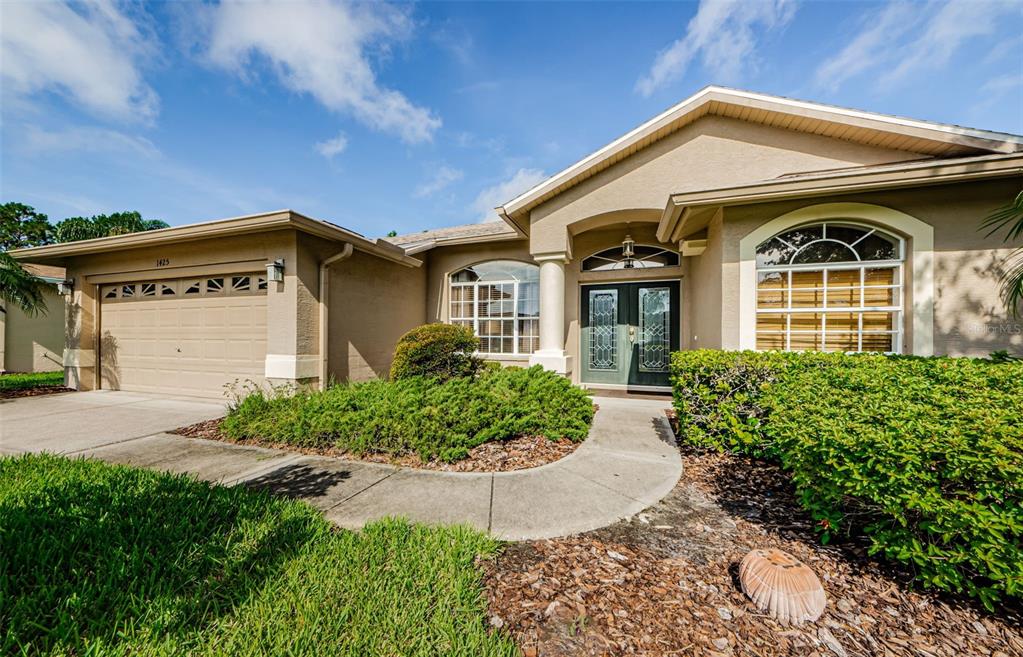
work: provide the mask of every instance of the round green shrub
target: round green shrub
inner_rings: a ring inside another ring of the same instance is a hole
[[[471,376],[478,372],[482,361],[473,354],[479,350],[480,342],[469,327],[437,323],[433,323],[420,326],[409,331],[399,339],[392,364],[390,375],[393,381],[418,376],[437,379],[443,381],[453,378]]]

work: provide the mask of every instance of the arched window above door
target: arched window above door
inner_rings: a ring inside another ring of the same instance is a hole
[[[681,263],[678,252],[661,246],[641,245],[635,245],[631,247],[634,253],[630,256],[624,253],[623,247],[619,246],[601,251],[586,258],[582,261],[582,271],[604,271],[630,269],[645,269],[677,266]]]

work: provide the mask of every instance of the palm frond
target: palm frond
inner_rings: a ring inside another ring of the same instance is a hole
[[[981,229],[988,229],[987,237],[991,236],[1005,228],[1008,228],[1008,233],[1005,239],[1010,242],[1023,236],[1023,190],[1011,202],[988,215],[982,223]]]
[[[1002,279],[1000,292],[1003,301],[1014,317],[1019,317],[1023,308],[1023,247],[1013,252],[1007,259],[1005,263],[1005,269]]]
[[[41,279],[26,271],[20,263],[7,253],[0,251],[0,301],[17,306],[30,317],[46,313],[47,309],[44,294],[47,284]]]

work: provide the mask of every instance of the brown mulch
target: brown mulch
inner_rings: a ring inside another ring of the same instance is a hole
[[[492,625],[511,632],[527,656],[612,655],[774,656],[778,655],[938,657],[969,656],[1004,657],[1023,655],[1023,614],[1018,606],[990,614],[971,601],[921,591],[910,586],[911,574],[872,561],[861,544],[822,546],[815,535],[810,518],[798,507],[785,476],[774,467],[747,459],[685,450],[684,476],[670,495],[646,512],[601,530],[567,538],[511,544],[499,558],[484,562]],[[816,622],[796,627],[781,625],[756,609],[737,587],[737,562],[752,548],[783,548],[812,567],[819,575],[828,595],[828,611]]]
[[[0,390],[0,400],[37,396],[45,395],[68,392],[75,392],[75,390],[64,386],[37,386],[37,387],[17,389]]]
[[[172,433],[185,436],[229,442],[236,444],[275,448],[307,454],[394,465],[404,467],[453,472],[503,472],[535,467],[556,461],[572,453],[581,444],[565,439],[554,441],[541,436],[524,436],[501,442],[485,443],[470,450],[468,457],[453,463],[438,461],[424,461],[416,455],[397,456],[381,453],[373,453],[358,455],[336,448],[306,448],[278,442],[248,439],[233,440],[224,435],[220,427],[223,419],[215,419],[176,429]]]

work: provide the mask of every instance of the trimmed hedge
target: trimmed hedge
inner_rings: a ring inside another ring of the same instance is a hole
[[[449,462],[465,458],[469,450],[485,442],[504,440],[524,435],[542,435],[553,440],[564,438],[579,442],[586,437],[595,411],[587,393],[557,374],[537,366],[527,369],[512,367],[486,367],[475,377],[452,378],[447,381],[418,377],[337,385],[322,391],[289,395],[255,391],[236,404],[221,425],[226,435],[232,439],[255,438],[306,447],[334,447],[358,454],[374,452],[401,455],[416,453],[424,460],[438,458]]]
[[[398,341],[390,372],[391,379],[396,380],[419,376],[446,380],[457,377],[473,376],[480,368],[483,361],[474,355],[479,350],[480,342],[469,327],[439,323],[433,323],[416,327],[402,336]]]
[[[823,541],[860,531],[870,540],[871,552],[911,566],[924,586],[976,596],[989,608],[1002,596],[1019,597],[1023,594],[1023,364],[966,359],[895,357],[875,355],[696,352],[674,353],[672,363],[675,403],[683,439],[694,444],[775,459],[790,473],[800,501],[818,522]]]

